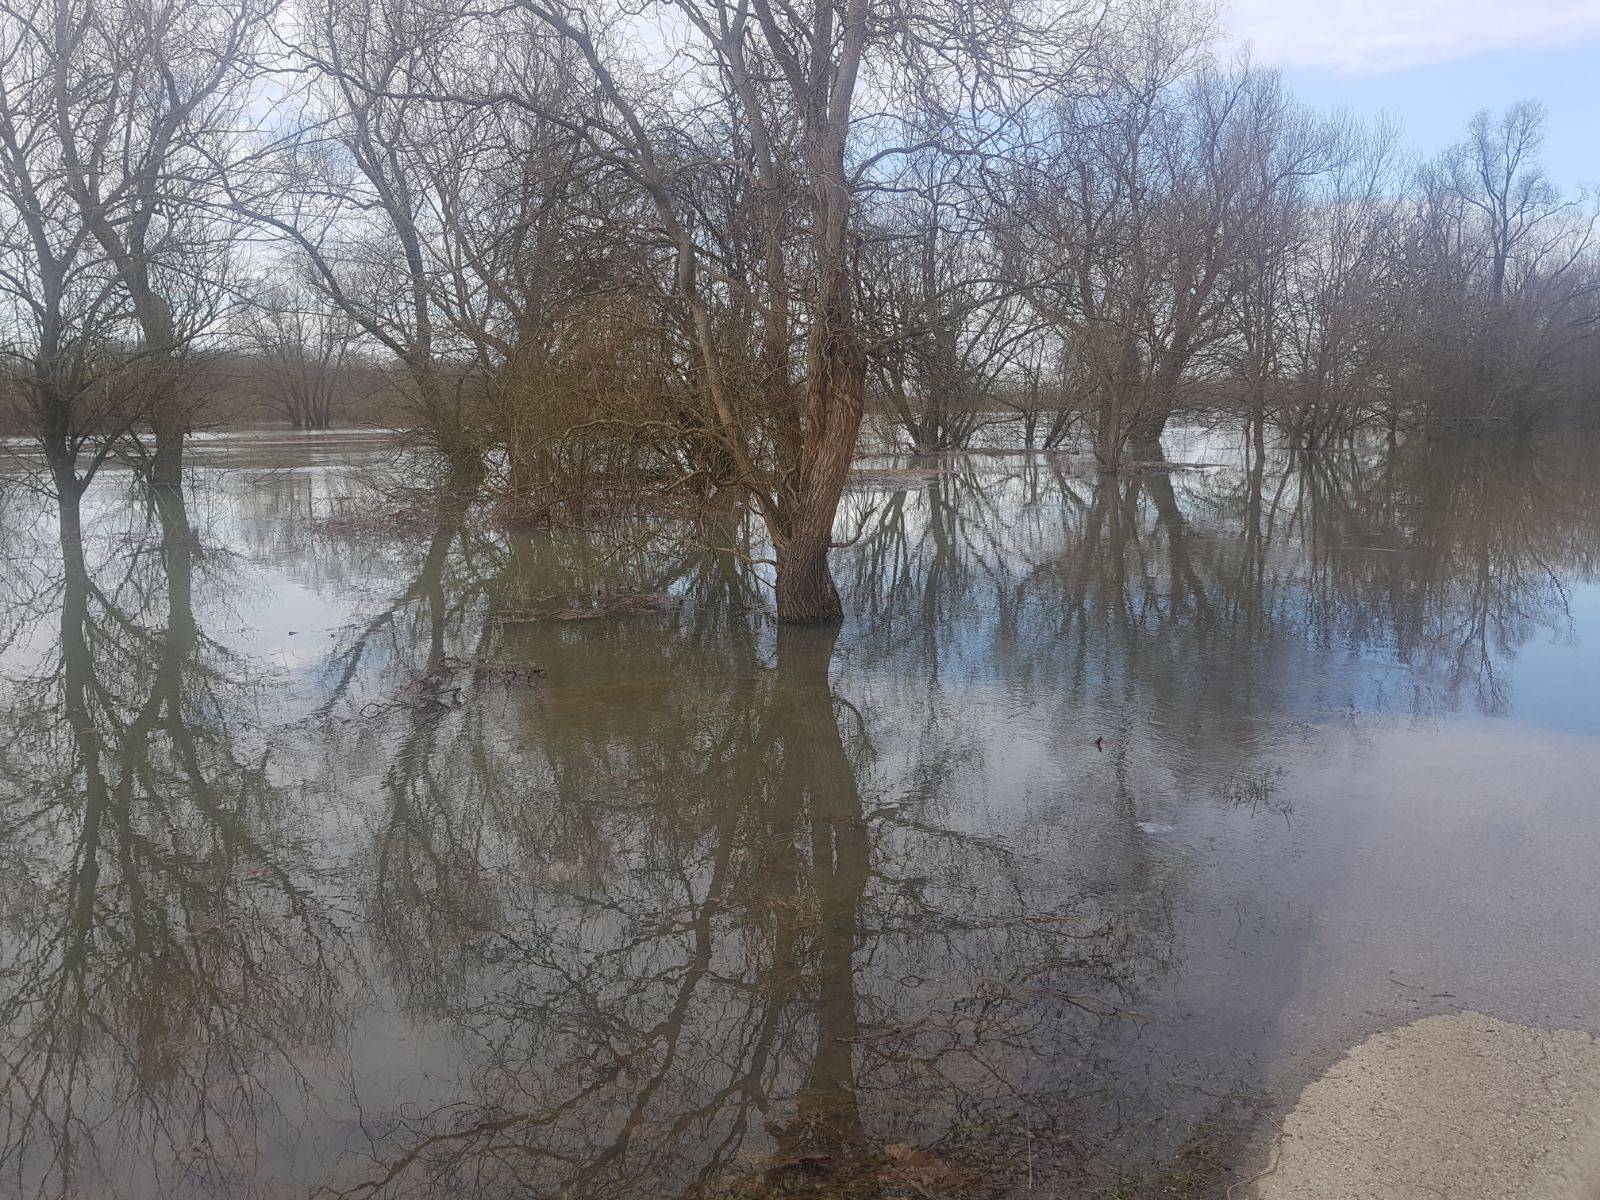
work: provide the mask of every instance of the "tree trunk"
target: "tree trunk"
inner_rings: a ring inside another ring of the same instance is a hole
[[[82,536],[81,511],[81,489],[75,488],[60,489],[58,500],[58,514],[59,532],[64,571],[70,582],[88,579]]]
[[[179,737],[184,724],[184,670],[193,658],[198,640],[193,601],[193,574],[194,538],[181,488],[157,487],[154,498],[162,532],[162,550],[167,586],[167,614],[159,674],[161,691],[165,694],[169,728]]]
[[[54,384],[42,387],[39,402],[41,417],[40,442],[57,492],[64,504],[69,496],[75,501],[82,489],[76,473],[76,457],[72,442],[72,421],[71,404]]]
[[[1164,409],[1141,417],[1134,424],[1128,439],[1133,445],[1142,447],[1159,446],[1171,411]]]
[[[172,311],[166,300],[152,288],[147,268],[142,265],[125,270],[125,281],[132,295],[149,366],[151,394],[148,411],[154,442],[154,453],[148,465],[148,481],[155,488],[173,489],[181,486],[184,442],[188,423],[179,392],[179,363],[175,357],[176,333]]]
[[[155,446],[149,469],[149,482],[154,487],[168,490],[181,488],[182,479],[183,455],[186,422],[176,410],[178,406],[169,379],[164,378],[156,385],[162,389],[154,403],[151,419]]]
[[[1123,446],[1120,397],[1104,397],[1097,412],[1094,434],[1094,452],[1099,470],[1105,473],[1113,473],[1119,469]]]
[[[784,623],[811,624],[841,621],[844,611],[828,565],[834,519],[849,474],[864,413],[866,360],[850,309],[849,279],[841,256],[823,280],[818,308],[823,317],[811,333],[802,453],[796,485],[789,498],[783,533],[777,537],[776,601],[779,621]]]
[[[786,624],[821,624],[842,621],[843,606],[829,567],[830,532],[819,537],[814,531],[803,537],[789,537],[777,551],[776,600],[778,620]]]

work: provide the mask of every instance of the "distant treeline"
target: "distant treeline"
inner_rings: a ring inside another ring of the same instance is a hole
[[[240,428],[282,426],[305,430],[344,427],[390,427],[405,420],[405,398],[390,364],[375,358],[355,359],[324,375],[309,371],[295,374],[298,387],[291,389],[260,355],[243,349],[194,352],[185,365],[183,385],[191,397],[190,421],[194,429]],[[36,432],[35,420],[26,403],[26,383],[10,372],[0,378],[0,395],[8,395],[13,403],[0,405],[0,436],[24,437]],[[305,404],[299,397],[317,396],[315,405]]]
[[[1470,118],[1461,143],[1426,161],[1408,154],[1396,129],[1307,110],[1272,71],[1222,56],[1208,7],[1180,0],[821,0],[801,8],[768,0],[516,0],[486,9],[456,0],[23,0],[0,0],[0,339],[7,420],[37,439],[58,492],[72,495],[110,454],[134,457],[159,485],[180,482],[185,434],[206,423],[272,417],[306,429],[346,420],[407,426],[436,451],[453,486],[537,516],[599,494],[737,495],[759,511],[773,540],[781,615],[825,620],[841,610],[826,562],[839,498],[868,413],[921,451],[1010,436],[1030,446],[1084,445],[1109,472],[1179,415],[1224,415],[1246,424],[1258,449],[1277,438],[1314,452],[1361,433],[1530,432],[1600,412],[1600,274],[1589,212],[1549,183],[1537,162],[1544,114],[1534,102]]]

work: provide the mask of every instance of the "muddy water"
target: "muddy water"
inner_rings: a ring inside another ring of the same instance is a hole
[[[11,479],[0,493],[0,1196],[672,1196],[755,1177],[787,1187],[868,1147],[929,1146],[916,1186],[960,1191],[965,1172],[1045,1196],[1145,1174],[1248,1097],[1290,1097],[1308,1074],[1372,1031],[1463,1008],[1539,1025],[1600,1029],[1600,577],[1600,445],[1425,447],[1311,463],[1144,472],[1099,482],[1065,459],[982,456],[869,477],[847,499],[836,566],[852,617],[841,631],[777,630],[768,617],[757,544],[732,520],[688,531],[505,533],[478,511],[405,512],[367,488],[388,450],[356,436],[219,438],[200,448],[184,504],[151,505],[126,477],[108,473],[84,502],[81,569],[50,504]],[[1226,446],[1186,453],[1226,463]]]

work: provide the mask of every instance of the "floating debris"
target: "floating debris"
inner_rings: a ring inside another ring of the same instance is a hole
[[[509,681],[527,680],[546,675],[545,667],[525,663],[477,658],[464,659],[451,656],[445,659],[445,664],[452,669],[469,672],[476,679],[488,678]]]
[[[557,608],[502,610],[491,614],[491,620],[501,624],[519,624],[549,621],[576,621],[650,614],[662,611],[676,603],[676,598],[665,594],[601,594],[591,598],[589,603]]]

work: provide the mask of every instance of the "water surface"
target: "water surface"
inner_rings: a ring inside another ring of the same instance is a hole
[[[200,447],[184,503],[152,504],[126,475],[106,474],[84,502],[84,565],[65,553],[54,505],[12,478],[0,499],[0,1194],[84,1196],[675,1196],[904,1142],[1013,1186],[1073,1190],[1150,1167],[1244,1097],[1284,1097],[1356,1038],[1427,1013],[1465,1007],[1528,1022],[1600,1030],[1600,903],[1592,886],[1600,797],[1600,478],[1594,444],[1422,446],[1300,463],[1145,471],[1099,481],[1062,456],[947,458],[868,478],[847,498],[836,568],[851,617],[841,631],[775,627],[755,540],[732,516],[691,529],[505,531],[478,509],[403,506],[367,480],[389,457],[376,438],[221,437]],[[1227,445],[1173,446],[1172,457],[1231,464]]]

